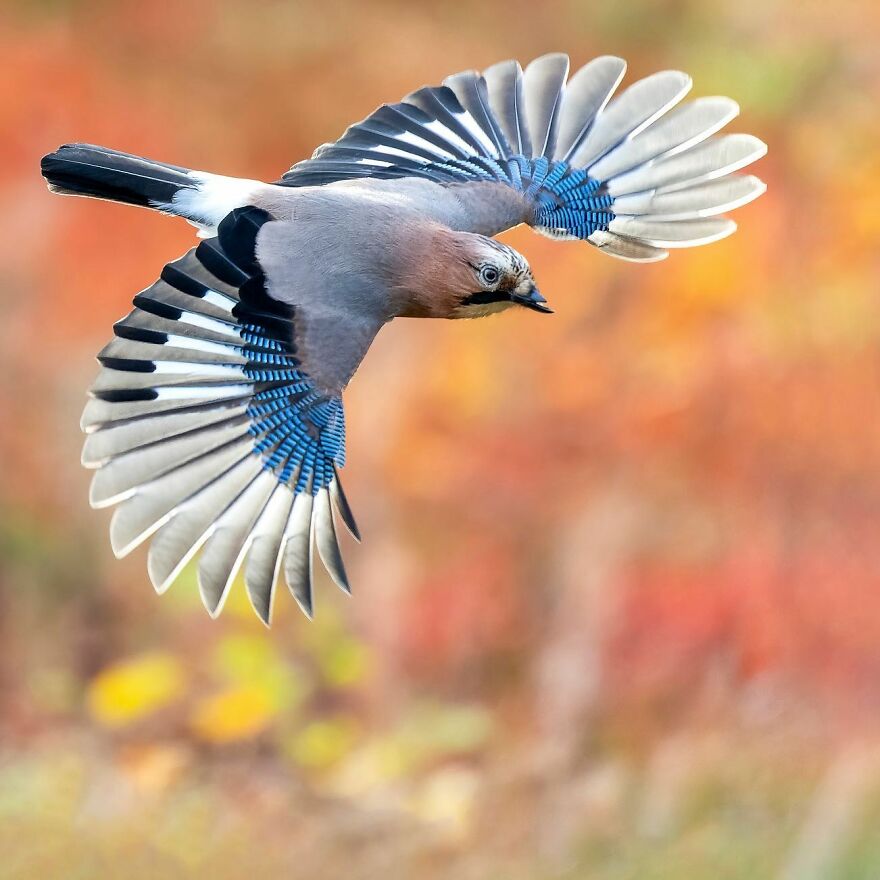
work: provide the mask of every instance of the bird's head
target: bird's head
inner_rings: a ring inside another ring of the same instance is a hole
[[[552,313],[536,286],[529,264],[521,254],[512,248],[493,239],[478,235],[469,235],[460,252],[459,258],[463,264],[457,276],[459,281],[458,297],[450,317],[459,318],[481,317],[503,311],[514,306],[520,306],[544,313]]]
[[[523,256],[512,248],[493,239],[479,234],[455,231],[436,225],[428,227],[412,227],[402,230],[401,246],[395,250],[406,258],[392,267],[393,314],[400,317],[467,318],[483,317],[518,305],[540,312],[551,313],[535,284],[529,264]]]

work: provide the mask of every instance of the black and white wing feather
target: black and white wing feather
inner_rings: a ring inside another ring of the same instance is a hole
[[[480,74],[472,70],[449,77],[442,86],[421,88],[398,103],[385,105],[347,130],[337,142],[320,147],[310,159],[293,166],[279,182],[290,186],[323,185],[350,179],[417,177],[445,185],[481,181],[512,187],[529,198],[532,208],[531,226],[552,237],[585,239],[608,253],[628,260],[649,261],[665,258],[668,249],[709,243],[728,236],[737,227],[723,214],[758,197],[766,188],[757,177],[736,173],[766,153],[766,146],[754,136],[716,134],[739,113],[736,103],[727,98],[701,98],[681,105],[692,79],[680,71],[663,71],[638,81],[614,98],[626,68],[624,60],[607,55],[590,61],[567,81],[568,56],[553,53],[534,60],[524,72],[516,61],[500,62]]]
[[[344,415],[340,393],[317,388],[296,349],[297,308],[270,297],[255,252],[257,236],[270,216],[255,207],[236,210],[220,224],[218,235],[164,268],[160,280],[134,298],[135,309],[115,325],[115,336],[98,356],[102,366],[81,421],[87,434],[82,462],[95,470],[90,501],[96,507],[117,505],[111,523],[112,550],[121,557],[149,538],[148,572],[157,591],[164,591],[199,550],[198,579],[203,602],[212,616],[219,613],[237,572],[243,567],[247,594],[264,623],[271,619],[275,582],[281,570],[295,598],[307,615],[312,613],[312,567],[315,548],[333,579],[347,592],[349,587],[337,540],[333,509],[357,538],[357,529],[339,482],[338,470],[344,463]],[[365,348],[350,352],[351,372],[363,356]]]

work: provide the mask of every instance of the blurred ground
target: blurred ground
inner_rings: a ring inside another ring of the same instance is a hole
[[[4,878],[327,876],[477,880],[747,878],[866,880],[880,875],[880,418],[880,153],[880,10],[870,0],[827,3],[774,0],[503,3],[89,3],[7,1],[0,12],[0,259],[0,454],[0,875]],[[238,594],[217,623],[204,616],[192,582],[181,581],[161,601],[149,587],[142,553],[120,563],[110,556],[106,513],[87,510],[88,473],[80,469],[78,418],[97,352],[134,295],[193,240],[185,223],[122,207],[49,197],[38,175],[38,156],[66,140],[92,141],[202,169],[271,179],[374,107],[456,70],[565,50],[576,66],[603,52],[628,57],[631,78],[671,66],[693,74],[696,94],[731,94],[744,109],[733,129],[757,133],[771,148],[757,170],[770,192],[736,216],[742,228],[731,240],[650,266],[624,265],[578,243],[555,244],[518,229],[507,238],[526,252],[557,316],[516,315],[455,325],[402,321],[382,332],[346,396],[350,439],[346,486],[367,540],[346,549],[356,597],[349,600],[322,581],[313,625],[301,620],[285,595],[267,633]]]

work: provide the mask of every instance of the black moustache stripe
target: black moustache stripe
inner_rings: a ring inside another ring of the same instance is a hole
[[[462,300],[461,306],[472,305],[479,305],[511,301],[511,296],[509,292],[501,291],[479,291],[469,295]]]

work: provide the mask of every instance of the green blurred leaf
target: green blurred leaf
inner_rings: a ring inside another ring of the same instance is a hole
[[[492,717],[482,706],[426,703],[416,707],[404,722],[398,734],[402,741],[408,744],[410,749],[426,758],[475,751],[486,744],[492,732]]]
[[[287,710],[298,707],[310,690],[309,684],[294,664],[282,656],[266,633],[257,635],[228,635],[220,639],[213,652],[212,666],[215,675],[223,684],[261,690],[276,710]]]
[[[323,770],[333,765],[351,751],[357,741],[359,728],[354,719],[342,716],[333,718],[322,719],[309,724],[287,742],[287,752],[294,761],[300,765],[312,769]]]

